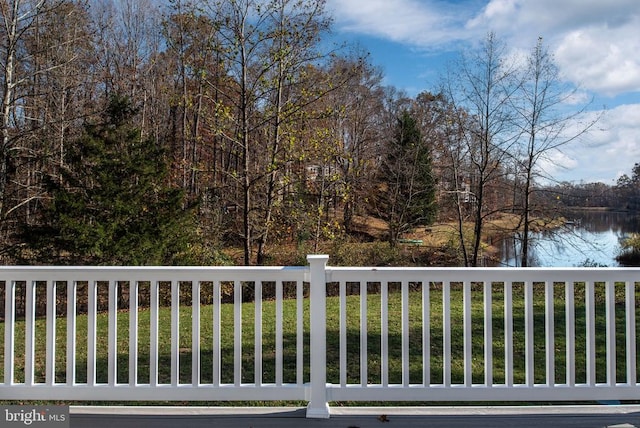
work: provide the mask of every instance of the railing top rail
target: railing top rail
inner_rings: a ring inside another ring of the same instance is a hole
[[[139,281],[158,280],[207,281],[216,280],[293,281],[308,280],[310,266],[0,266],[0,281],[13,280],[94,280]],[[345,267],[325,266],[324,270],[328,281],[400,281],[493,281],[629,281],[640,282],[640,267],[557,267],[535,268],[491,267],[468,268],[464,267]]]
[[[0,280],[66,280],[70,279],[81,280],[118,280],[122,281],[133,280],[181,280],[185,281],[194,280],[204,281],[219,280],[226,281],[236,279],[242,280],[285,281],[298,281],[304,279],[309,270],[308,266],[210,266],[0,266]]]
[[[585,271],[590,272],[601,271],[610,272],[614,271],[631,272],[640,272],[640,267],[392,267],[388,266],[378,267],[374,266],[354,267],[332,266],[327,266],[327,270],[336,271],[378,271],[382,272],[389,271],[396,271],[400,270],[404,271],[427,272],[447,271],[468,272],[486,272],[493,273],[498,272],[527,271],[567,271],[580,272]]]
[[[106,271],[132,270],[151,271],[191,271],[195,270],[200,271],[232,270],[253,271],[269,271],[306,270],[309,266],[213,266],[145,266],[125,265],[121,266],[111,265],[102,266],[88,265],[63,265],[59,266],[51,265],[5,265],[0,267],[0,271],[11,271],[30,270],[34,271],[43,270],[52,270],[71,271],[75,270]]]
[[[411,281],[415,280],[436,282],[443,281],[489,281],[493,282],[510,281],[533,281],[537,282],[550,281],[595,281],[599,282],[610,281],[631,281],[640,282],[640,268],[604,267],[577,267],[561,268],[557,267],[541,268],[529,268],[497,267],[493,268],[435,267],[409,267],[405,268],[389,267],[326,267],[327,277],[328,282],[341,280],[354,282],[365,281],[373,282],[377,280],[396,281],[406,280]]]

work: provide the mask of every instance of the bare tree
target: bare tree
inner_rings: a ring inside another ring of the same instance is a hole
[[[382,128],[385,107],[384,103],[390,99],[395,99],[397,94],[385,94],[385,89],[382,85],[383,75],[381,69],[373,65],[362,52],[357,52],[350,57],[338,59],[331,70],[336,73],[347,71],[348,79],[339,91],[335,92],[335,120],[331,131],[333,140],[339,145],[336,160],[343,184],[342,199],[344,229],[349,234],[352,230],[353,217],[357,214],[361,214],[363,203],[369,195],[372,188],[372,179],[375,172],[373,166],[378,155],[382,136],[387,131]],[[391,119],[385,122],[393,127],[394,121]],[[388,129],[388,135],[392,135],[392,129]]]
[[[86,33],[76,25],[76,16],[82,14],[83,8],[81,4],[63,0],[12,0],[0,2],[0,79],[1,83],[0,104],[0,221],[5,233],[8,217],[24,207],[28,216],[30,204],[42,196],[39,168],[45,168],[43,155],[56,151],[55,144],[62,148],[70,116],[70,104],[69,99],[49,98],[55,85],[64,85],[65,96],[72,95],[71,84],[65,75],[69,70],[69,65],[77,60],[78,56],[74,49]],[[57,23],[68,17],[71,31]],[[57,142],[52,138],[49,134],[57,134]]]
[[[28,80],[20,72],[24,62],[29,61],[30,55],[26,50],[23,41],[28,31],[32,30],[37,16],[44,9],[45,0],[29,1],[12,0],[0,3],[2,15],[2,44],[0,52],[0,62],[2,69],[2,93],[0,111],[1,116],[0,127],[2,138],[0,145],[0,221],[4,220],[10,208],[10,202],[7,197],[7,187],[10,178],[12,159],[18,150],[17,141],[23,119],[19,107],[20,101],[19,86]]]
[[[150,0],[107,0],[93,3],[90,9],[93,21],[95,54],[96,64],[92,73],[95,89],[100,92],[98,97],[104,102],[115,94],[129,97],[139,110],[139,125],[143,136],[152,136],[158,140],[161,134],[154,126],[154,120],[163,123],[167,121],[166,114],[159,114],[158,108],[154,109],[153,103],[158,101],[160,94],[167,92],[165,87],[160,88],[154,87],[158,67],[170,79],[169,64],[158,64],[159,61],[168,61],[168,57],[161,58],[160,51],[162,42],[160,5]]]
[[[588,119],[584,117],[586,106],[576,109],[568,107],[569,101],[575,98],[576,88],[563,83],[553,57],[543,43],[540,37],[528,58],[522,73],[521,82],[515,95],[511,99],[511,105],[515,114],[515,120],[519,133],[519,150],[515,153],[517,169],[516,174],[518,178],[516,182],[521,199],[518,209],[521,217],[521,266],[528,266],[531,226],[534,217],[546,214],[533,201],[532,197],[536,189],[536,180],[542,178],[550,179],[540,164],[569,144],[580,138],[592,128],[599,118]]]
[[[458,115],[459,129],[464,130],[460,135],[466,147],[466,153],[469,158],[470,167],[468,171],[457,171],[465,175],[464,179],[469,185],[469,202],[472,206],[474,227],[470,255],[465,252],[465,266],[477,266],[480,254],[482,234],[485,221],[494,211],[496,201],[491,199],[490,189],[499,183],[508,155],[515,141],[512,125],[513,115],[510,101],[516,86],[514,80],[516,69],[514,64],[506,60],[505,46],[493,33],[489,33],[483,43],[479,51],[470,57],[464,56],[445,82],[445,92]],[[460,226],[459,235],[461,245],[466,247],[468,239]]]

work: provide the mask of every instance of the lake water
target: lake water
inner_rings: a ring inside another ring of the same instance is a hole
[[[548,267],[569,267],[589,265],[610,266],[619,266],[615,258],[619,251],[621,241],[631,233],[640,232],[640,219],[637,214],[633,214],[621,212],[574,212],[564,216],[570,220],[564,227],[551,231],[533,234],[530,249],[529,266]],[[511,238],[503,241],[500,251],[501,257],[500,266],[520,266],[520,245],[517,239]]]

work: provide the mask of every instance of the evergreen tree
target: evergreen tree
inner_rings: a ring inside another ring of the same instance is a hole
[[[390,143],[383,162],[380,169],[379,180],[380,185],[376,203],[379,215],[389,223],[389,241],[392,245],[396,244],[401,234],[416,226],[429,224],[434,221],[437,209],[435,196],[436,182],[432,172],[432,163],[429,149],[426,145],[416,121],[409,111],[403,111],[397,121],[393,138]]]
[[[169,186],[167,161],[160,146],[155,141],[142,139],[139,130],[130,125],[130,120],[135,113],[126,97],[113,97],[107,109],[103,123],[86,126],[86,133],[70,148],[57,176],[48,178],[51,200],[44,211],[43,226],[25,232],[25,239],[35,251],[41,261],[81,264],[151,265],[180,263],[194,228],[190,210],[183,208],[184,198],[182,190]]]

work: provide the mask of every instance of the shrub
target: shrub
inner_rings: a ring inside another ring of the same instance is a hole
[[[621,264],[627,266],[635,266],[640,265],[640,234],[634,233],[622,240],[621,245],[620,253],[616,256],[616,260]]]

